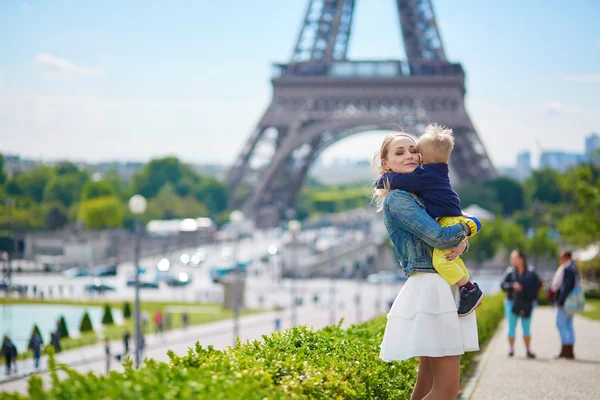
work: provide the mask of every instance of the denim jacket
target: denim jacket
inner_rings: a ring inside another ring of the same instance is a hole
[[[392,190],[385,198],[383,204],[383,214],[386,227],[396,251],[397,257],[404,272],[407,277],[416,272],[436,272],[432,264],[432,253],[434,248],[443,249],[454,247],[466,238],[466,228],[464,223],[443,228],[439,226],[435,220],[428,215],[422,202],[408,192],[400,190]]]

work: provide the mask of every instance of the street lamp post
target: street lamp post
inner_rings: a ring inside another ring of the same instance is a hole
[[[145,212],[146,208],[146,200],[143,196],[138,194],[131,197],[128,204],[130,210],[136,217],[134,221],[134,238],[135,242],[134,247],[134,251],[135,281],[135,338],[136,342],[135,351],[135,364],[136,368],[139,368],[141,360],[141,348],[142,336],[140,320],[140,249],[141,245],[140,241],[141,229],[140,224],[137,217]]]
[[[290,276],[291,298],[291,325],[292,327],[296,326],[297,322],[296,292],[296,280],[297,258],[296,250],[297,244],[297,236],[301,229],[301,223],[296,220],[292,220],[288,222],[288,229],[292,235],[292,239],[291,243],[292,247],[292,251],[290,253]]]
[[[242,211],[235,210],[231,212],[229,217],[230,221],[234,226],[235,241],[233,251],[232,251],[234,266],[232,273],[232,289],[233,323],[234,323],[233,330],[233,343],[235,348],[237,342],[236,340],[239,335],[239,317],[240,307],[239,300],[240,296],[239,289],[241,272],[238,265],[238,251],[237,246],[239,246],[241,242],[239,239],[239,232],[235,229],[235,225],[242,224],[245,220],[245,216]]]

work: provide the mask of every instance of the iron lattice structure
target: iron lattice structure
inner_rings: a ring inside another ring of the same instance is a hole
[[[496,173],[465,109],[465,75],[461,65],[447,61],[430,0],[396,0],[401,29],[407,60],[371,60],[351,61],[346,58],[356,0],[310,0],[290,63],[274,65],[272,101],[226,176],[226,181],[231,190],[231,207],[242,209],[262,225],[273,224],[293,207],[307,172],[322,151],[345,137],[368,131],[400,129],[419,135],[427,123],[435,122],[452,127],[455,135],[455,148],[450,162],[453,181],[464,180],[479,182],[494,177]],[[377,149],[367,149],[366,156]]]

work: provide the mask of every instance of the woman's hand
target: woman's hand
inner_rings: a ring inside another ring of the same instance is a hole
[[[513,282],[512,288],[517,292],[521,292],[523,288],[523,286],[518,282]]]
[[[462,242],[456,246],[448,249],[446,249],[450,252],[446,254],[445,255],[446,260],[451,261],[453,260],[462,254],[465,250],[467,246],[467,245],[466,241]]]

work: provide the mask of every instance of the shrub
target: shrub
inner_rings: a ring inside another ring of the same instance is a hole
[[[102,324],[105,325],[112,325],[114,324],[114,320],[113,320],[111,307],[109,304],[105,304],[104,307],[104,312],[102,320]]]
[[[60,333],[60,337],[63,338],[67,338],[69,337],[69,333],[68,330],[64,316],[61,316],[59,322],[58,328]]]
[[[333,325],[315,332],[302,326],[263,336],[263,340],[241,343],[224,351],[216,350],[211,346],[204,348],[199,343],[185,355],[179,356],[169,351],[170,362],[148,360],[143,368],[134,369],[131,360],[126,361],[124,373],[112,372],[108,375],[81,374],[64,365],[59,366],[67,373],[65,379],[59,380],[52,349],[49,354],[49,368],[52,372],[51,387],[45,391],[40,376],[32,375],[29,385],[29,397],[46,399],[79,398],[94,399],[117,398],[137,398],[152,399],[175,398],[182,400],[202,398],[227,399],[233,398],[254,399],[285,399],[408,399],[415,383],[418,362],[416,358],[407,361],[386,363],[379,360],[379,347],[383,336],[386,317],[380,316],[368,322],[345,329]],[[479,335],[482,342],[493,334],[503,314],[502,295],[486,297],[485,305],[478,312]],[[468,353],[463,362],[471,363],[473,353]],[[26,398],[15,395],[14,399]]]
[[[123,306],[123,316],[126,320],[127,319],[131,318],[132,313],[131,308],[131,306],[129,302],[125,302]]]
[[[80,332],[82,333],[86,332],[93,331],[93,328],[90,316],[89,316],[88,312],[85,312],[82,318],[82,320],[80,324]]]

